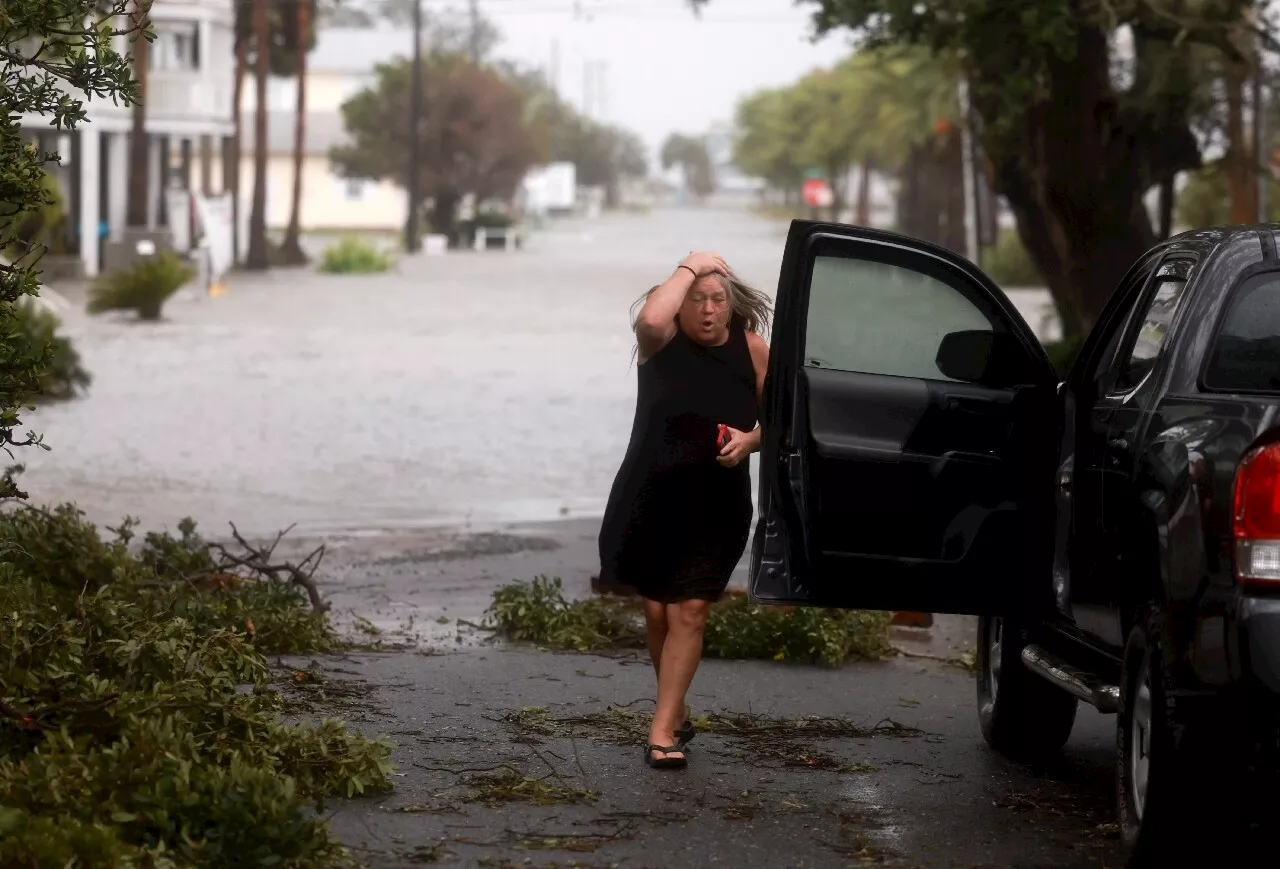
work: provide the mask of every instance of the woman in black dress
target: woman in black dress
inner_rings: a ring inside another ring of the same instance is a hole
[[[638,400],[629,447],[612,488],[599,539],[602,581],[632,585],[644,599],[648,649],[658,680],[657,703],[644,756],[650,767],[685,767],[684,745],[694,736],[684,700],[701,657],[703,634],[710,605],[721,596],[748,542],[752,512],[748,457],[760,447],[758,416],[769,349],[761,333],[768,329],[769,299],[736,279],[721,256],[705,252],[690,254],[664,283],[648,292],[634,325],[638,348]]]

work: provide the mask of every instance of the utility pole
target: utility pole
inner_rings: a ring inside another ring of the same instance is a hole
[[[1257,207],[1256,222],[1261,223],[1267,222],[1268,208],[1268,183],[1270,179],[1270,154],[1267,145],[1268,136],[1266,131],[1267,109],[1263,80],[1265,73],[1263,52],[1264,44],[1260,36],[1255,51],[1255,67],[1252,85],[1253,119],[1253,152],[1256,177],[1256,203]]]
[[[479,5],[478,0],[470,0],[469,6],[470,10],[470,37],[469,41],[470,53],[471,62],[477,65],[480,61],[480,49],[479,44],[480,28]]]
[[[959,85],[959,91],[963,160],[963,183],[965,206],[966,253],[971,262],[978,264],[980,258],[978,224],[978,212],[976,200],[976,179],[974,173],[974,155],[968,80],[962,76]]]
[[[405,233],[405,247],[408,254],[420,251],[421,237],[419,222],[419,210],[421,201],[419,163],[419,131],[422,113],[422,29],[423,25],[422,0],[414,0],[413,23],[414,38],[411,89],[411,101],[407,177],[408,210]]]

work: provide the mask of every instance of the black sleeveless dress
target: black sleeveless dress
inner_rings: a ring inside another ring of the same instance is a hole
[[[666,603],[692,599],[714,601],[721,596],[747,544],[752,516],[749,464],[745,461],[733,469],[717,464],[716,427],[722,423],[741,431],[753,431],[758,421],[755,373],[744,327],[734,319],[727,343],[710,348],[691,340],[681,329],[663,349],[638,367],[637,406],[629,446],[612,488],[599,537],[602,583],[630,584],[645,598]]]

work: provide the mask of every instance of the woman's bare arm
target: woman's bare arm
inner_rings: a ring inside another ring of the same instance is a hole
[[[687,256],[667,280],[650,294],[639,314],[635,325],[640,361],[644,361],[656,354],[674,337],[676,329],[676,317],[688,291],[697,278],[714,273],[729,275],[728,266],[719,255],[708,252],[696,252]]]

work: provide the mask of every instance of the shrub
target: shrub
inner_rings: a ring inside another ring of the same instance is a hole
[[[319,270],[326,273],[337,274],[365,274],[386,272],[391,268],[392,260],[390,255],[381,251],[359,238],[349,236],[326,248],[322,255]]]
[[[160,320],[163,306],[168,299],[195,276],[194,270],[178,255],[170,251],[160,251],[154,256],[140,257],[128,268],[116,270],[99,277],[91,287],[87,307],[88,313],[95,314],[113,310],[135,310],[141,320]]]
[[[14,306],[18,334],[13,337],[13,341],[22,345],[33,357],[44,360],[39,375],[39,398],[54,400],[69,399],[88,387],[92,379],[68,338],[57,333],[61,322],[54,313],[30,300],[24,300]]]
[[[704,640],[704,655],[710,658],[787,660],[839,665],[851,658],[877,659],[887,654],[890,613],[801,607],[779,607],[754,605],[741,596],[731,595],[712,606]],[[596,598],[571,602],[564,597],[561,580],[539,577],[532,582],[507,585],[494,592],[488,622],[504,637],[552,648],[584,652],[615,648],[644,648],[643,615],[636,600]]]
[[[280,719],[286,701],[269,688],[267,654],[321,650],[337,642],[328,623],[297,586],[246,568],[233,573],[184,520],[180,537],[151,533],[131,552],[133,523],[126,521],[108,541],[72,506],[46,510],[20,508],[0,515],[0,646],[7,650],[0,663],[0,866],[331,867],[343,862],[343,850],[330,836],[318,811],[326,797],[388,787],[389,745],[350,733],[337,721],[290,725]]]

